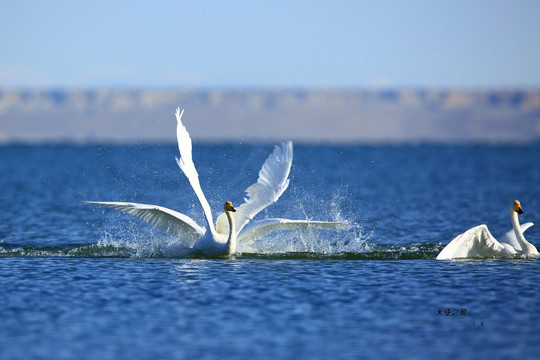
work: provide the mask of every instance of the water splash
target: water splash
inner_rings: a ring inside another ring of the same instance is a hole
[[[379,245],[375,243],[358,239],[331,241],[323,237],[311,237],[307,234],[296,235],[273,237],[257,243],[250,247],[241,248],[233,257],[237,259],[299,259],[385,260],[434,259],[441,249],[441,245],[432,243],[403,245]],[[95,244],[68,244],[39,247],[31,245],[10,244],[0,243],[0,257],[63,257],[96,258],[200,258],[200,255],[195,254],[178,239],[158,237],[133,240],[116,239],[104,237]]]
[[[397,246],[379,245],[373,239],[373,231],[357,224],[348,231],[329,231],[310,227],[305,230],[275,232],[251,244],[238,243],[234,258],[301,259],[411,259],[435,258],[440,250],[438,245],[415,245]],[[153,229],[139,219],[120,213],[110,212],[101,228],[102,233],[96,243],[86,244],[67,244],[51,246],[20,245],[0,243],[0,257],[103,257],[134,258],[193,258],[202,257],[192,251],[193,241],[170,236]],[[334,193],[331,198],[323,199],[312,194],[299,194],[284,202],[270,214],[265,210],[261,215],[272,216],[275,211],[285,216],[296,219],[311,219],[314,213],[324,218],[320,220],[351,223],[345,214],[350,214],[350,196],[344,195],[342,190]],[[325,204],[323,213],[317,214],[321,203]]]
[[[131,257],[144,258],[152,258],[156,257],[169,258],[180,258],[187,257],[192,254],[192,249],[179,239],[171,236],[150,233],[150,235],[142,234],[134,234],[127,238],[123,238],[113,237],[110,233],[100,239],[97,245],[105,248],[112,247],[122,251],[127,250]]]
[[[367,233],[360,227],[356,227],[348,231],[333,231],[321,230],[311,226],[310,228],[300,231],[286,231],[276,232],[271,235],[257,241],[250,245],[238,243],[237,248],[237,253],[256,253],[268,255],[274,254],[295,253],[313,253],[325,255],[329,255],[349,252],[352,253],[364,252],[366,249],[366,245],[371,235]]]
[[[278,231],[251,244],[238,243],[235,258],[298,259],[384,259],[388,260],[399,259],[434,259],[441,249],[440,244],[414,244],[402,246],[377,244],[373,239],[373,230],[368,230],[357,224],[349,231],[328,231],[311,227],[305,230],[291,231]],[[110,219],[115,220],[104,225],[103,233],[95,244],[68,244],[49,246],[24,245],[0,243],[0,257],[103,257],[134,258],[196,258],[201,256],[191,250],[192,243],[162,233],[149,227],[141,221],[135,218],[116,215],[112,213]],[[347,222],[342,215],[340,197],[336,196],[332,201],[326,202],[330,221]],[[304,213],[304,218],[308,218],[311,212],[300,206],[295,208],[296,212],[300,211]]]

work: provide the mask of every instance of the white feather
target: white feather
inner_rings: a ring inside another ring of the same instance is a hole
[[[125,202],[108,202],[86,201],[85,204],[109,207],[127,213],[139,218],[153,226],[169,234],[182,238],[187,237],[195,240],[203,236],[206,230],[195,223],[192,219],[185,215],[164,207],[153,205]]]
[[[330,222],[306,220],[296,220],[277,218],[269,218],[251,223],[245,227],[239,236],[237,241],[250,244],[275,231],[288,230],[304,230],[311,227],[327,230],[342,231],[351,229],[354,225],[338,222]]]
[[[257,182],[247,188],[245,202],[236,208],[237,211],[233,214],[236,225],[236,233],[239,234],[249,221],[262,210],[268,206],[276,202],[287,188],[289,184],[288,178],[293,158],[293,150],[292,141],[280,144],[280,146],[276,145],[272,154],[270,154],[260,170]],[[224,212],[217,218],[217,231],[220,233],[228,233],[229,229],[228,222]]]
[[[459,258],[470,258],[495,257],[502,254],[507,255],[512,255],[517,252],[510,247],[506,247],[497,241],[490,233],[486,225],[478,225],[457,236],[438,254],[437,259],[439,260]]]
[[[176,159],[178,165],[187,178],[199,201],[203,210],[210,231],[214,232],[212,214],[210,206],[201,188],[197,171],[192,159],[192,142],[188,132],[181,120],[184,111],[177,108],[176,112],[177,126],[177,138],[180,157]]]

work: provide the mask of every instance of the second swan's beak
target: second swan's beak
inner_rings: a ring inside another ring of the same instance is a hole
[[[236,209],[235,208],[231,206],[230,209],[230,211],[235,212],[236,212]]]

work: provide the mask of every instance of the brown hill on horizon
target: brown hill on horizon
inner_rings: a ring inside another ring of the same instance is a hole
[[[437,91],[403,90],[368,91],[323,90],[243,91],[226,90],[204,91],[176,90],[104,90],[59,91],[53,90],[0,91],[0,140],[4,142],[17,141],[83,141],[108,141],[131,142],[175,141],[176,122],[174,116],[176,107],[185,108],[184,121],[194,139],[202,141],[229,141],[270,142],[288,139],[305,142],[519,142],[534,141],[540,139],[540,91],[531,90],[515,91]]]

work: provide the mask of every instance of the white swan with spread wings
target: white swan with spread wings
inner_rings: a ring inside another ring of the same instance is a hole
[[[177,126],[177,136],[180,158],[176,159],[180,168],[187,178],[199,201],[205,216],[206,226],[202,227],[189,217],[170,209],[161,206],[124,202],[108,202],[88,201],[87,204],[108,207],[125,212],[142,219],[151,225],[163,231],[176,236],[194,241],[193,249],[207,256],[215,256],[230,255],[235,252],[237,241],[251,243],[274,231],[281,230],[293,230],[304,229],[310,226],[330,230],[345,230],[350,229],[351,225],[340,222],[313,221],[309,220],[271,219],[249,222],[253,217],[263,209],[277,201],[289,185],[289,174],[292,162],[293,147],[290,141],[275,147],[273,153],[268,157],[259,173],[258,181],[246,189],[247,198],[244,203],[235,209],[230,201],[224,203],[224,213],[219,216],[214,227],[211,208],[201,188],[198,175],[192,159],[192,142],[188,132],[182,122],[183,111],[178,108],[176,112]]]
[[[534,224],[530,222],[519,225],[518,214],[522,217],[523,213],[519,200],[514,200],[510,205],[510,213],[513,229],[502,236],[498,240],[493,237],[489,231],[486,225],[479,225],[466,231],[452,240],[438,255],[436,259],[441,260],[461,258],[511,257],[517,255],[531,255],[536,256],[540,255],[535,246],[527,241],[522,233]]]

